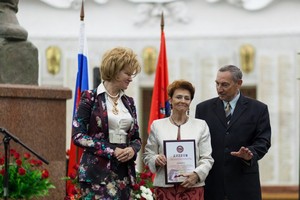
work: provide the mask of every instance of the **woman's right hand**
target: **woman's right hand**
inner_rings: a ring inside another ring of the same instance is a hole
[[[159,154],[155,161],[155,165],[158,166],[163,167],[161,166],[165,166],[167,162],[165,155]]]
[[[126,162],[133,158],[135,153],[132,147],[128,147],[124,148],[125,149],[119,148],[117,147],[114,152],[114,156],[116,157],[119,162]]]

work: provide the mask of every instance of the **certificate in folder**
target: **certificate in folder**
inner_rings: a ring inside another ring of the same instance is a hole
[[[187,178],[182,175],[188,173],[192,173],[196,167],[195,141],[196,140],[166,140],[163,142],[164,146],[164,156],[165,154],[167,160],[167,164],[165,166],[165,183],[168,184],[172,184],[184,182],[183,181]]]

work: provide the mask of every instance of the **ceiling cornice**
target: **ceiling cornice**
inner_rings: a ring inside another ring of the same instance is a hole
[[[222,2],[222,1],[245,10],[252,11],[261,10],[269,6],[274,0],[206,0],[207,3],[216,4]],[[60,9],[79,9],[81,4],[81,0],[39,0],[50,6]],[[128,1],[135,4],[145,5],[146,4],[149,6],[163,6],[174,3],[179,3],[188,4],[188,1],[193,1],[191,0],[126,0]],[[111,0],[92,0],[96,3],[100,5],[104,5],[110,1]],[[87,1],[84,3],[89,3],[92,1]]]

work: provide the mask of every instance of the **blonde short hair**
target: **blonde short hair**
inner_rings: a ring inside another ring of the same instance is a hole
[[[116,80],[117,78],[118,73],[125,68],[129,67],[129,73],[134,76],[140,72],[141,70],[141,66],[137,58],[137,56],[133,51],[132,49],[124,47],[117,47],[110,50],[109,50],[103,55],[101,64],[100,68],[100,72],[102,80],[105,81],[109,81]]]

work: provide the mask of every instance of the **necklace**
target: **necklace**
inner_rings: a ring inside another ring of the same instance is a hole
[[[187,122],[188,118],[188,116],[182,124],[180,124],[176,123],[172,116],[170,116],[170,118],[173,124],[177,126],[178,127],[179,127]]]
[[[188,118],[188,116],[182,124],[180,124],[176,123],[172,116],[170,116],[171,122],[178,127],[177,136],[177,140],[181,140],[181,130],[180,132],[181,125],[185,124],[187,122]]]
[[[113,107],[112,111],[114,115],[118,115],[119,113],[119,111],[117,107],[118,103],[118,98],[115,102],[109,95],[108,100],[112,105]]]
[[[106,93],[109,94],[107,95],[113,99],[114,98],[115,98],[119,97],[120,93],[120,92],[115,95],[111,95],[106,89]]]
[[[120,93],[119,91],[116,95],[114,95],[110,94],[106,88],[103,82],[104,89],[105,88],[107,94],[109,94],[107,95],[113,99],[119,97]]]

